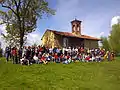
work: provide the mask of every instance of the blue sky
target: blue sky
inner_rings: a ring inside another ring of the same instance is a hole
[[[97,37],[101,37],[99,36],[102,35],[107,36],[109,33],[111,29],[111,19],[115,16],[119,16],[120,14],[120,0],[47,0],[49,3],[49,7],[50,7],[56,10],[56,15],[49,17],[45,17],[44,15],[43,19],[38,20],[37,25],[37,30],[28,36],[29,45],[32,42],[37,42],[37,43],[41,42],[40,39],[43,34],[47,28],[48,29],[49,29],[61,31],[71,32],[71,24],[70,22],[76,18],[82,21],[82,34],[85,34]]]
[[[105,36],[107,36],[109,33],[111,29],[111,19],[115,16],[116,16],[120,15],[120,0],[48,0],[50,7],[56,10],[56,15],[52,16],[48,18],[44,17],[43,19],[38,21],[37,26],[38,26],[37,31],[41,34],[39,35],[43,35],[43,34],[47,28],[60,31],[67,31],[71,32],[71,25],[70,21],[74,20],[76,18],[82,21],[82,34],[85,34],[97,37],[100,37],[101,34]]]

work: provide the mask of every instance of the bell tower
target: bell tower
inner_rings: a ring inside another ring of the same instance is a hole
[[[71,20],[72,28],[72,33],[73,33],[80,36],[81,34],[81,22],[83,22],[76,19],[72,21]]]

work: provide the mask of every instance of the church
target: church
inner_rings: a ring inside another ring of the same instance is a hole
[[[98,48],[98,41],[100,41],[100,39],[95,37],[90,36],[81,34],[81,22],[83,22],[78,20],[76,19],[72,21],[71,20],[72,32],[64,32],[53,30],[47,29],[43,35],[41,39],[42,41],[42,45],[49,47],[53,47],[51,48],[57,47],[61,48],[66,47],[79,47],[94,48]]]

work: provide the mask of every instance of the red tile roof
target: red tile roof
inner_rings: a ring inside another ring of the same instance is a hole
[[[87,35],[83,35],[79,36],[69,32],[64,32],[52,30],[47,29],[47,31],[51,31],[56,34],[69,37],[73,37],[86,39],[95,40],[99,40],[97,41],[101,40],[101,39],[93,37]]]

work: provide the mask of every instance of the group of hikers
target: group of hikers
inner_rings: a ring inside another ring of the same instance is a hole
[[[50,48],[43,46],[36,46],[38,47],[32,46],[25,46],[21,49],[17,49],[16,47],[10,48],[11,47],[6,47],[5,51],[6,59],[7,63],[11,57],[11,59],[13,62],[13,64],[17,64],[20,63],[22,65],[26,65],[35,64],[33,63],[38,64],[46,64],[50,62],[59,63],[68,64],[72,62],[100,62],[104,60],[108,60],[109,61],[114,60],[114,53],[109,51],[104,50],[106,49],[94,48],[91,49],[87,48],[79,47],[73,48],[75,47],[61,48],[58,47]]]

